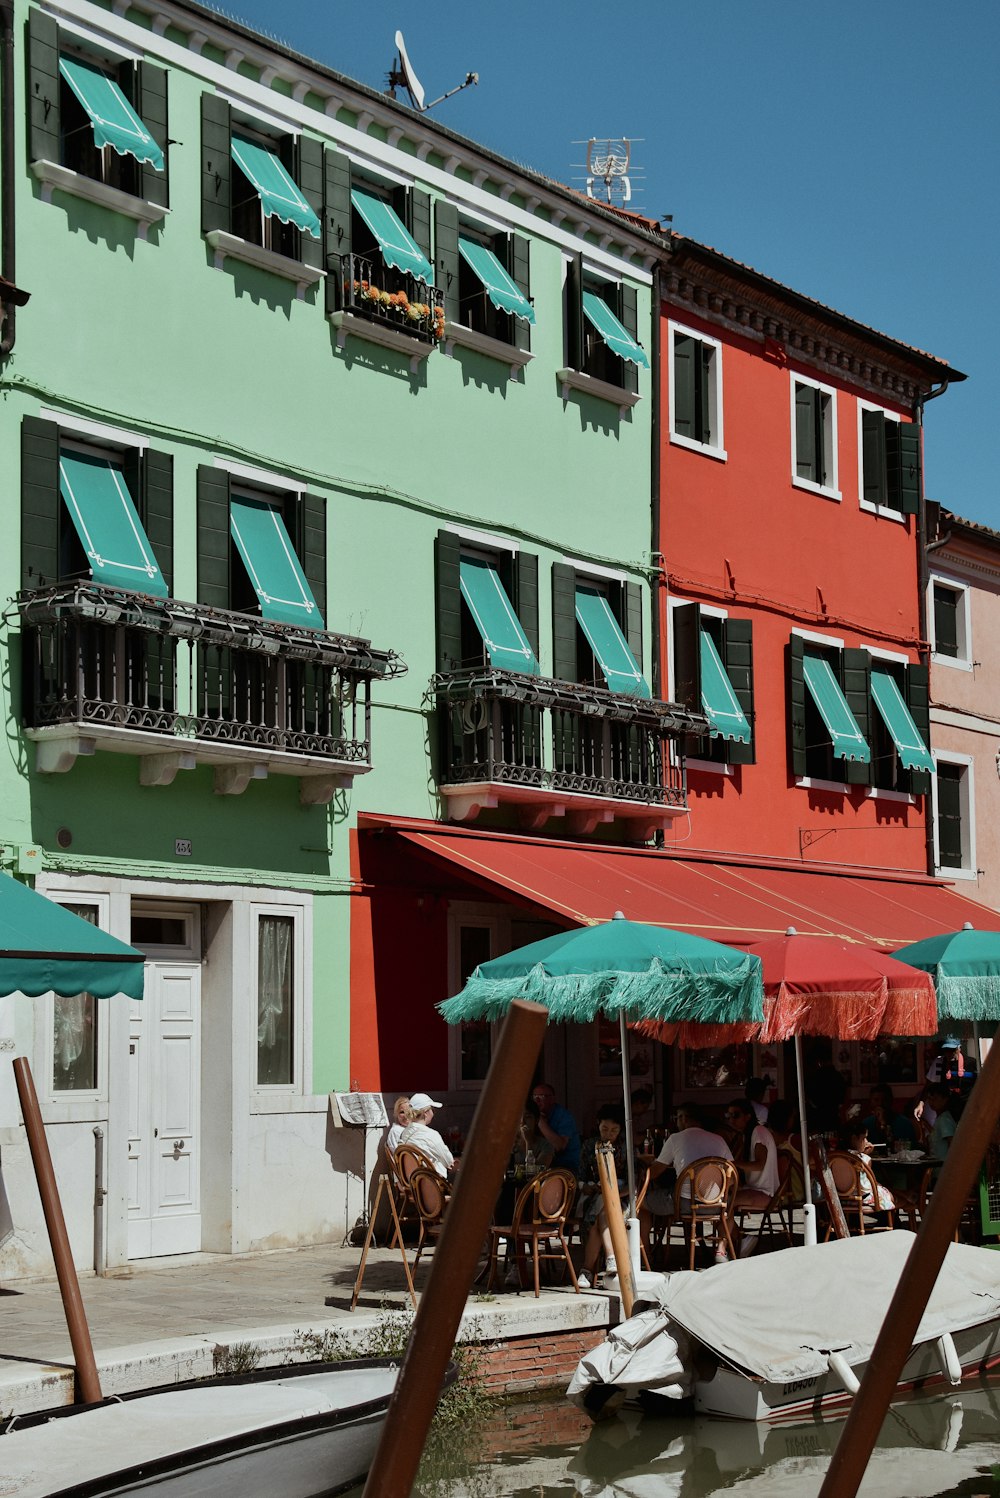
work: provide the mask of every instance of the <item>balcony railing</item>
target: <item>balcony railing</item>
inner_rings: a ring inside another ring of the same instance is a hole
[[[82,735],[117,731],[136,741],[136,753],[153,747],[194,749],[210,745],[291,757],[293,761],[327,761],[362,768],[370,767],[370,682],[406,670],[394,653],[373,649],[367,640],[266,622],[247,615],[84,584],[66,584],[18,596],[23,629],[23,718],[30,730],[76,728]],[[223,763],[224,752],[204,756]]]
[[[381,259],[348,254],[341,257],[340,304],[342,311],[405,334],[418,341],[434,345],[443,335],[445,322],[442,292],[393,267],[387,267]]]
[[[659,807],[674,813],[686,809],[686,787],[683,761],[674,742],[681,736],[707,731],[704,718],[674,704],[620,695],[600,688],[484,668],[437,674],[432,683],[439,710],[442,788],[474,785],[525,788],[591,801],[595,798],[644,808]]]

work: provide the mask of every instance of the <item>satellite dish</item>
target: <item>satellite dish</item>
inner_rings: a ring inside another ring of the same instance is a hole
[[[396,98],[396,87],[401,86],[406,90],[412,107],[419,112],[425,112],[468,86],[478,84],[479,78],[478,73],[472,72],[468,73],[464,82],[428,104],[425,100],[425,91],[410,62],[406,50],[402,31],[396,30],[395,37],[397,55],[387,75],[388,93],[392,98]]]
[[[394,72],[400,76],[390,75],[390,87],[401,83],[409,95],[412,106],[422,113],[425,108],[425,92],[409,60],[401,30],[395,32],[395,43],[397,50],[397,60]]]

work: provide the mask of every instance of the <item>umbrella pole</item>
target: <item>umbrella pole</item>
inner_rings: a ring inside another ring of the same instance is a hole
[[[619,1017],[626,1146],[628,1197],[628,1219],[626,1223],[630,1259],[634,1273],[638,1272],[641,1264],[639,1226],[635,1209],[636,1195],[635,1145],[631,1107],[630,1063],[628,1045],[628,1034],[624,1011],[619,1011]]]
[[[806,1106],[803,1051],[801,1035],[795,1035],[794,1040],[796,1073],[800,1126],[804,1196],[803,1214],[804,1218],[804,1228],[803,1243],[807,1246],[815,1246],[817,1241],[816,1218],[816,1211],[812,1196],[812,1187],[809,1162],[809,1133]]]

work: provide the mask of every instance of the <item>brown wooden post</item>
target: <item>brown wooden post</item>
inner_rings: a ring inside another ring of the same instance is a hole
[[[385,1426],[364,1490],[364,1498],[409,1498],[469,1291],[499,1191],[544,1034],[548,1011],[542,1006],[517,999],[510,1007],[477,1107],[425,1291],[422,1295],[400,1375],[388,1410]]]
[[[994,1044],[972,1089],[913,1244],[835,1450],[818,1498],[855,1498],[918,1327],[996,1124],[1000,1097],[1000,1044]]]
[[[90,1403],[100,1401],[102,1393],[90,1335],[41,1114],[29,1064],[26,1058],[18,1057],[12,1063],[30,1150],[64,1307],[76,1370],[76,1402]]]
[[[631,1317],[637,1291],[615,1168],[613,1145],[598,1144],[596,1154],[597,1165],[605,1212],[611,1237],[624,1314],[626,1318]],[[626,1093],[626,1107],[628,1107],[628,1098]]]

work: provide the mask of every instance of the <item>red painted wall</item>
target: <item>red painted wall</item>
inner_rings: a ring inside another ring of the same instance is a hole
[[[854,787],[847,796],[796,786],[789,770],[785,647],[793,627],[837,637],[846,646],[879,647],[919,660],[916,517],[894,520],[859,508],[858,398],[910,417],[911,413],[796,360],[765,356],[763,346],[664,303],[662,307],[661,536],[670,596],[714,606],[753,621],[757,763],[733,767],[729,775],[689,770],[690,816],[667,831],[667,846],[744,852],[892,868],[925,870],[924,797],[912,805],[868,797],[868,787]],[[670,319],[721,341],[724,462],[669,441]],[[791,381],[799,372],[837,390],[838,502],[798,487],[792,481]]]

